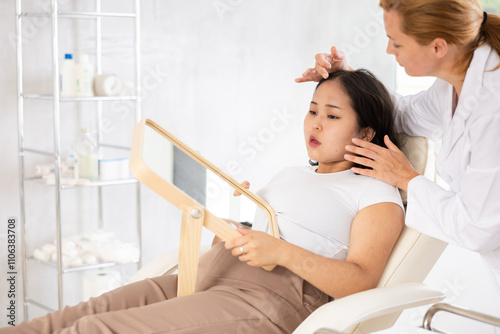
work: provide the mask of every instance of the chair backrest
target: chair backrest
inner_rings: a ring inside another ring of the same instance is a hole
[[[380,287],[409,282],[422,282],[426,277],[446,247],[447,243],[422,234],[410,228],[405,226],[390,256],[378,285]],[[426,138],[420,137],[404,137],[401,149],[405,154],[415,170],[421,174],[424,174],[427,163],[428,151],[428,142]],[[357,334],[366,333],[370,333],[374,331],[391,327],[395,323],[401,312],[397,312],[392,314],[370,320],[362,323],[355,327],[352,332]],[[401,195],[404,203],[406,206],[406,193],[401,191]]]

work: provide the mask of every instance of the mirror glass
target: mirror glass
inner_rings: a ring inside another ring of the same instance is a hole
[[[269,232],[269,215],[256,203],[255,199],[245,194],[238,196],[233,195],[235,189],[230,183],[228,179],[238,183],[202,157],[196,152],[166,131],[158,128],[146,122],[144,132],[142,151],[142,160],[146,166],[164,180],[172,184],[195,200],[213,214],[223,219],[227,219],[246,224],[254,224],[260,230]]]

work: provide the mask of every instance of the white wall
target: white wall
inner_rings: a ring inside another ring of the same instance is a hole
[[[185,141],[238,180],[250,180],[255,191],[284,166],[307,163],[302,134],[302,120],[307,110],[314,84],[297,84],[292,80],[313,64],[314,53],[328,50],[334,43],[348,52],[353,67],[365,67],[373,71],[391,88],[394,84],[394,62],[385,52],[386,38],[376,1],[367,0],[352,2],[325,0],[310,1],[290,0],[255,1],[231,0],[152,0],[142,2],[142,45],[143,115],[151,118]],[[19,219],[15,50],[12,43],[15,30],[15,9],[12,1],[0,1],[2,39],[0,77],[0,100],[2,104],[0,115],[0,146],[3,162],[0,166],[0,218],[4,228],[0,229],[1,246],[6,244],[6,222],[9,216]],[[142,187],[144,256],[145,263],[161,252],[177,247],[178,242],[178,213],[155,194]],[[25,32],[25,90],[32,92],[50,93],[50,23],[37,19]],[[103,50],[104,72],[119,74],[124,80],[133,80],[131,51],[132,43],[130,26],[124,21],[103,22]],[[28,241],[34,247],[53,240],[55,227],[53,189],[29,184],[28,225]],[[95,191],[91,189],[64,191],[63,235],[96,228]],[[106,226],[119,232],[122,238],[133,239],[134,230],[132,190],[125,186],[106,190]],[[25,130],[27,143],[48,150],[53,147],[50,102],[29,102]],[[61,21],[61,52],[94,53],[93,26],[85,21]],[[62,110],[61,129],[64,145],[71,145],[80,127],[94,127],[93,106],[70,104]],[[132,133],[122,129],[131,128],[134,122],[130,105],[122,103],[110,103],[104,116],[111,124],[105,138],[112,142],[128,144]],[[43,295],[55,305],[56,275],[34,267],[30,282],[43,282]],[[131,10],[131,3],[109,0],[102,3],[109,10]],[[65,0],[60,2],[63,7],[92,11],[92,5]],[[19,273],[17,283],[18,320],[22,318],[21,277]],[[5,246],[0,251],[0,278],[7,274]],[[484,295],[467,297],[462,304],[467,306],[479,298],[486,298],[494,292],[487,290]],[[0,279],[1,307],[4,311],[6,280]],[[78,287],[79,276],[75,274],[65,286]],[[28,168],[43,161],[40,157],[30,158]],[[436,281],[450,279],[445,271]],[[229,164],[241,166],[238,170],[228,169]],[[2,312],[0,326],[7,322]],[[447,261],[441,265],[446,268],[451,262]],[[34,9],[43,6],[34,2]],[[17,239],[19,257],[21,244]]]

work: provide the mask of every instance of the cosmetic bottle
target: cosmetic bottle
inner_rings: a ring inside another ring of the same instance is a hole
[[[76,96],[81,97],[87,97],[94,96],[94,67],[90,62],[88,54],[84,54],[79,57],[79,61],[75,68],[76,84]]]
[[[60,71],[60,97],[72,97],[76,96],[76,90],[75,65],[72,54],[65,54],[65,58]]]
[[[78,175],[80,179],[96,180],[98,176],[98,148],[96,139],[92,136],[89,129],[81,129],[82,132],[76,144],[75,150],[76,152],[78,163]]]

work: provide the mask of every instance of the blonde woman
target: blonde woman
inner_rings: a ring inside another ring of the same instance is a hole
[[[372,168],[363,170],[353,169],[358,173],[373,177],[408,191],[408,204],[406,224],[426,234],[477,252],[481,255],[496,289],[500,294],[500,139],[498,135],[500,124],[500,16],[485,13],[477,0],[381,0],[379,5],[383,8],[385,29],[389,40],[387,50],[410,76],[433,76],[437,78],[433,86],[420,94],[403,97],[393,94],[396,104],[396,125],[400,131],[413,135],[423,136],[443,142],[436,163],[437,174],[449,184],[449,190],[436,185],[414,171],[397,148],[386,138],[387,149],[353,138],[353,144],[346,146],[346,159]],[[333,47],[330,54],[317,54],[315,68],[309,68],[297,82],[316,81],[339,69],[350,69],[342,52]]]

